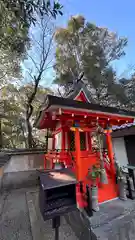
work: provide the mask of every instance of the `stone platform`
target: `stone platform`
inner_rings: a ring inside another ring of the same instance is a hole
[[[3,192],[0,196],[0,240],[54,240],[54,231],[52,230],[52,226],[51,221],[44,222],[41,215],[39,211],[38,203],[37,198],[38,200],[38,188],[24,188]],[[77,240],[75,235],[69,224],[66,222],[64,217],[61,218],[60,236],[59,240]]]
[[[93,218],[91,218],[91,225],[93,233],[95,233],[96,237],[96,239],[107,240],[134,240],[135,238],[135,201],[132,200],[122,201],[118,199],[107,203],[100,205],[100,212],[95,213]]]
[[[29,173],[23,172],[18,173],[14,174],[5,174],[3,179],[2,190],[0,197],[0,240],[54,240],[54,232],[52,229],[51,221],[44,222],[40,213],[38,203],[38,177],[37,172],[31,171]],[[60,235],[60,240],[98,240],[96,239],[105,240],[135,240],[135,200],[128,200],[124,202],[118,199],[100,205],[100,212],[95,212],[93,217],[89,219],[84,218],[84,215],[77,210],[64,216],[61,220]]]
[[[135,238],[135,201],[129,200],[128,200],[124,202],[118,199],[107,203],[100,205],[100,211],[95,213],[93,217],[87,220],[83,218],[81,214],[77,211],[73,213],[70,213],[68,217],[66,217],[67,221],[74,230],[79,238],[81,240],[85,239],[98,240],[98,239],[103,240],[134,240]]]

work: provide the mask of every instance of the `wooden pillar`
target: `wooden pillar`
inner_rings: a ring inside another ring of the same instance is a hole
[[[75,153],[76,159],[75,157],[76,163],[76,167],[75,171],[76,169],[77,180],[80,181],[82,180],[82,170],[81,157],[80,142],[80,133],[78,128],[76,128],[75,133]]]
[[[112,139],[111,134],[109,130],[108,129],[106,135],[106,139],[108,150],[108,156],[110,160],[111,164],[111,168],[112,174],[115,174],[115,168],[114,155],[113,150]]]

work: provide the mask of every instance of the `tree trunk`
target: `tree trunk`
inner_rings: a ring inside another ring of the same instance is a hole
[[[1,150],[3,146],[3,142],[2,139],[3,141],[2,136],[2,119],[0,117],[0,150]]]
[[[24,126],[23,125],[21,121],[20,124],[20,125],[23,136],[24,141],[25,145],[25,148],[27,148],[28,144],[27,145],[27,140],[25,134]]]
[[[33,148],[33,142],[32,129],[31,125],[30,120],[33,110],[33,108],[28,104],[27,103],[26,116],[26,122],[27,134],[27,138],[28,148]]]
[[[28,144],[28,148],[32,148],[33,146],[33,141],[32,130],[31,125],[29,121],[29,119],[27,119],[26,122],[28,134],[28,140],[27,138]]]

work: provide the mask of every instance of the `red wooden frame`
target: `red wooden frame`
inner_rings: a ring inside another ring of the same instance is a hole
[[[44,114],[49,117],[42,120],[42,128],[50,126],[53,130],[53,149],[55,149],[55,135],[61,132],[62,136],[61,147],[61,151],[59,152],[55,151],[51,151],[45,155],[45,161],[49,159],[51,168],[53,168],[55,160],[62,162],[68,167],[72,168],[76,175],[78,181],[82,181],[84,187],[87,184],[91,185],[91,181],[87,179],[88,168],[93,166],[92,165],[97,163],[97,160],[99,163],[99,155],[92,152],[92,144],[91,140],[90,133],[91,132],[96,129],[97,122],[101,126],[105,129],[105,134],[107,142],[108,150],[108,154],[110,162],[110,165],[105,164],[105,168],[108,175],[109,175],[108,180],[108,184],[102,184],[102,189],[98,180],[97,182],[99,193],[99,199],[98,197],[99,202],[103,202],[114,198],[118,196],[118,191],[115,179],[115,167],[112,144],[111,133],[109,129],[112,125],[121,125],[125,123],[132,123],[134,120],[134,118],[129,116],[122,116],[118,114],[113,114],[107,113],[82,110],[70,109],[61,109],[60,112],[58,108],[55,112],[55,120],[52,119],[51,112]],[[77,150],[71,153],[65,149],[67,145],[70,150],[70,141],[69,137],[67,133],[72,129],[74,128],[75,138],[75,149]],[[88,148],[86,148],[86,151],[81,151],[80,146],[80,135],[79,131],[84,131],[87,137]],[[83,94],[82,90],[76,98],[76,100],[81,101],[88,102],[88,101],[84,93]],[[76,121],[80,122],[78,127],[74,127],[73,124]],[[61,122],[61,127],[56,128],[56,123]],[[43,165],[46,167],[46,164]]]

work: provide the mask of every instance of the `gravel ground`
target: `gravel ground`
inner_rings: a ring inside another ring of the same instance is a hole
[[[52,229],[52,224],[51,220],[44,222],[40,213],[38,203],[38,188],[31,188],[23,189],[13,190],[9,192],[5,192],[0,195],[0,240],[54,240],[54,232]],[[128,200],[124,202],[117,200],[100,205],[100,211],[94,214],[94,215],[91,219],[91,225],[94,232],[97,236],[101,237],[97,239],[104,239],[106,238],[101,236],[105,233],[108,237],[106,239],[133,240],[135,239],[135,201]],[[79,211],[75,211],[61,218],[61,224],[59,234],[60,235],[59,240],[86,240],[90,239],[95,240],[95,236],[88,231],[89,223],[81,217]],[[71,230],[74,229],[75,233]],[[128,238],[126,235],[128,232]]]
[[[0,197],[0,240],[53,240],[54,238],[54,232],[52,229],[52,225],[51,221],[48,221],[44,222],[41,215],[39,211],[37,198],[38,194],[38,192],[34,189],[21,189],[17,190],[13,190],[9,192],[3,193]],[[66,222],[64,217],[62,217],[61,220],[60,235],[60,239],[58,240],[77,240],[77,239],[74,233],[67,222]]]
[[[7,192],[9,193],[4,193],[0,198],[0,240],[32,240],[31,227],[29,219],[28,209],[26,200],[26,196],[25,191],[20,191],[16,190],[18,191]]]

